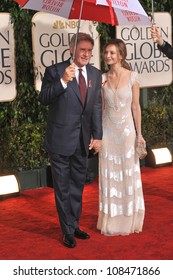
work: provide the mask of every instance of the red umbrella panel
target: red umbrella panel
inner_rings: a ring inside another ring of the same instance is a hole
[[[111,0],[13,0],[18,3],[22,8],[51,13],[69,19],[79,19],[88,20],[110,24],[115,25],[151,25],[151,21],[141,5],[138,0],[123,0],[119,1]]]

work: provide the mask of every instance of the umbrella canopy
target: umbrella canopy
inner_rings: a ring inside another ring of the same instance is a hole
[[[41,11],[51,13],[69,19],[79,19],[88,20],[110,24],[115,25],[151,25],[150,19],[139,2],[138,0],[124,0],[120,1],[108,0],[13,0],[16,2],[23,8],[27,9],[31,9],[37,11]]]

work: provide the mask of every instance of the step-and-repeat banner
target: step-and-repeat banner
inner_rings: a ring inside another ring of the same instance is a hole
[[[153,39],[151,37],[150,26],[134,26],[136,25],[128,27],[118,26],[116,29],[116,36],[121,39],[126,43],[127,49],[127,60],[131,66],[133,70],[138,72],[140,76],[141,87],[150,87],[170,85],[172,82],[172,60],[168,59],[165,55],[158,50],[156,43],[153,43]],[[158,28],[162,37],[172,45],[172,21],[170,13],[159,13],[155,12],[155,21]]]
[[[45,67],[55,63],[62,62],[70,57],[69,45],[71,38],[77,31],[78,24],[78,20],[68,20],[64,18],[54,15],[46,13],[39,12],[34,15],[32,22],[32,32],[33,50],[34,60],[35,78],[35,88],[39,91],[41,87],[41,82],[45,71]],[[80,23],[80,28],[79,32],[84,32],[90,34],[94,40],[94,44],[93,55],[90,62],[93,65],[98,68],[100,68],[100,40],[99,35],[96,29],[98,23],[94,22],[81,20]]]
[[[72,36],[77,32],[78,20],[70,20],[47,13],[37,12],[32,19],[32,34],[34,70],[35,70],[35,88],[40,92],[43,75],[47,66],[66,60],[70,57],[69,48],[69,44]],[[152,41],[150,30],[151,26],[116,26],[116,37],[121,39],[126,43],[128,55],[127,59],[131,66],[132,70],[139,72],[141,87],[153,87],[170,85],[172,82],[172,60],[168,59],[165,55],[158,50],[157,44]],[[16,96],[16,89],[15,52],[14,33],[9,14],[7,13],[0,13],[0,102],[13,101]],[[100,68],[100,40],[99,35],[96,29],[98,23],[80,20],[80,31],[88,33],[93,37],[95,44],[92,57],[91,62],[95,67]],[[155,13],[155,18],[156,24],[159,29],[162,37],[172,45],[172,32],[171,17],[169,13]]]
[[[2,102],[11,101],[15,99],[16,95],[16,80],[15,61],[15,49],[14,36],[14,32],[9,13],[0,13],[0,102]]]

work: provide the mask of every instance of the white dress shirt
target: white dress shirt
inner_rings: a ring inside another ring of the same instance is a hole
[[[82,73],[85,79],[86,83],[87,86],[87,75],[86,66],[84,66],[80,68],[76,65],[75,66],[75,74],[77,82],[78,84],[79,82],[79,70],[77,69],[82,69]],[[62,77],[60,80],[62,84],[62,85],[64,88],[65,90],[67,88],[67,84],[62,80]]]

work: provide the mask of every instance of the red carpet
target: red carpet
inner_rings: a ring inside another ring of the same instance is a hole
[[[83,198],[83,211],[80,224],[81,228],[86,231],[91,235],[91,239],[87,240],[77,240],[77,247],[73,249],[65,248],[62,244],[62,236],[57,218],[54,201],[53,189],[48,187],[39,189],[23,191],[19,197],[4,200],[0,201],[0,259],[3,260],[63,260],[173,260],[173,166],[155,169],[145,167],[141,167],[146,210],[143,232],[139,234],[132,234],[128,236],[112,237],[107,237],[100,234],[96,228],[98,205],[98,189],[97,180],[92,184],[85,187]]]

